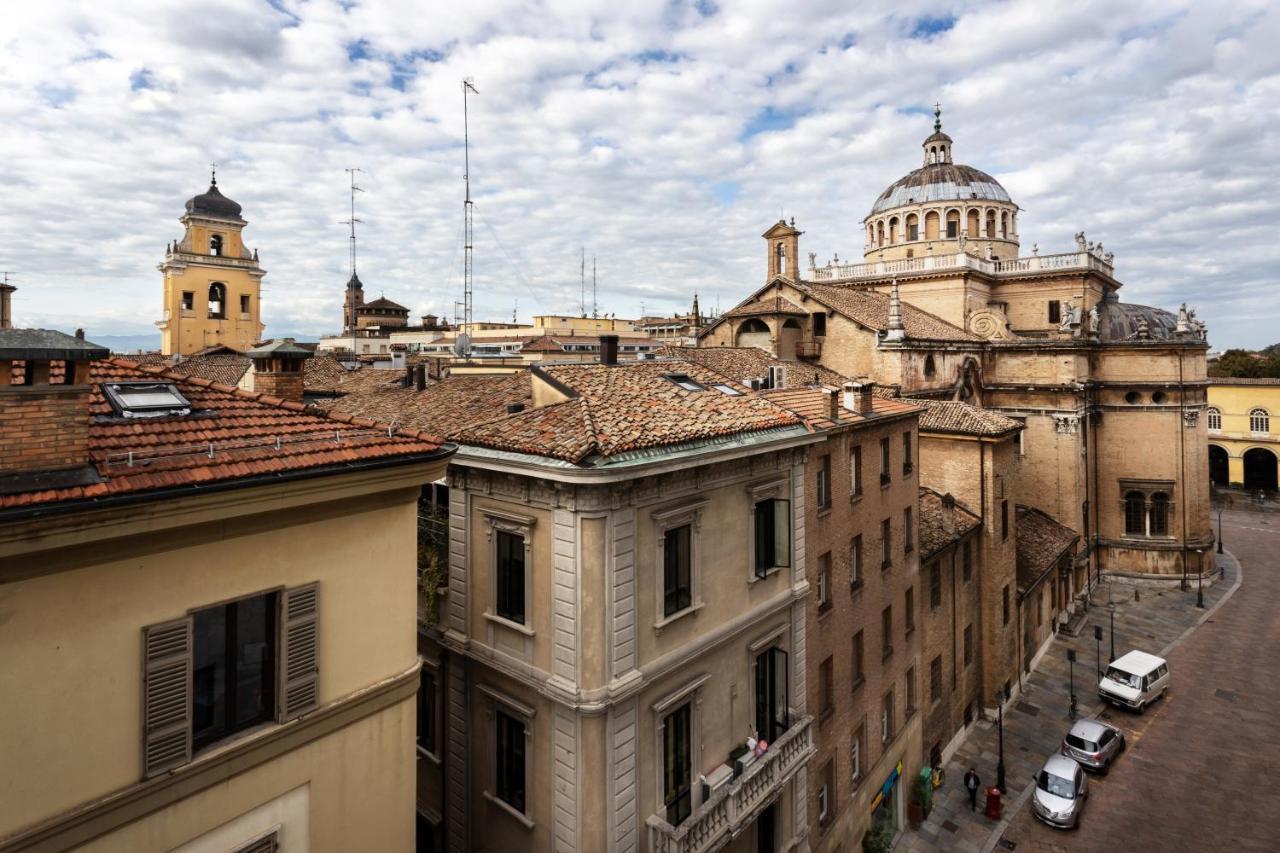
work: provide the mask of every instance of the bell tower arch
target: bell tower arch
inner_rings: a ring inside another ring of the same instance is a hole
[[[789,223],[781,219],[762,235],[767,244],[767,271],[766,282],[777,276],[782,276],[799,281],[799,257],[798,238],[803,233],[795,228],[794,217]]]

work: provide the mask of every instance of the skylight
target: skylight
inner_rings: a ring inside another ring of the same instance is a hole
[[[687,374],[667,374],[665,378],[671,381],[678,386],[689,391],[698,391],[705,390],[704,386],[691,379]]]
[[[122,382],[118,383],[104,383],[101,387],[108,401],[118,415],[128,418],[183,416],[191,412],[191,404],[178,390],[175,384],[170,382]]]
[[[719,383],[712,386],[714,388],[727,396],[742,396],[742,392],[727,384]]]

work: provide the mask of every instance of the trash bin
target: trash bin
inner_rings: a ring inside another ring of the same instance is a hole
[[[993,786],[986,789],[986,797],[985,814],[989,819],[996,820],[1000,820],[1002,814],[1001,791],[996,787]]]

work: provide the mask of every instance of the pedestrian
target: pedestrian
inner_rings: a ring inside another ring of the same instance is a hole
[[[975,768],[971,767],[966,774],[964,778],[964,785],[968,793],[970,803],[971,811],[976,811],[976,799],[977,793],[980,787],[980,780]]]

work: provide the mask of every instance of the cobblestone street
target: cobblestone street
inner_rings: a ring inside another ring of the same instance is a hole
[[[1280,821],[1274,811],[1256,808],[1257,791],[1269,789],[1280,765],[1280,746],[1265,710],[1280,698],[1275,676],[1280,663],[1259,650],[1280,648],[1280,624],[1271,617],[1280,594],[1280,578],[1271,572],[1274,551],[1280,544],[1280,519],[1268,514],[1240,512],[1224,515],[1224,542],[1231,553],[1219,557],[1226,578],[1205,588],[1205,611],[1196,607],[1196,592],[1115,580],[1094,591],[1094,605],[1078,637],[1058,636],[1031,675],[1024,678],[1022,694],[1005,710],[1004,730],[1007,795],[1001,824],[983,817],[983,794],[979,794],[977,811],[971,813],[961,780],[968,766],[976,767],[984,788],[995,783],[999,739],[994,721],[981,721],[946,766],[946,784],[936,792],[934,810],[919,830],[903,832],[895,849],[914,853],[1011,849],[1019,851],[1274,849]],[[1080,717],[1100,717],[1124,729],[1129,747],[1107,777],[1091,777],[1089,798],[1079,831],[1061,833],[1035,821],[1028,805],[1032,776],[1070,728],[1067,648],[1076,649],[1075,682]],[[1097,649],[1092,625],[1103,625],[1102,660],[1110,657],[1110,613],[1106,601],[1115,600],[1115,651],[1118,656],[1134,648],[1168,656],[1174,680],[1168,696],[1141,716],[1101,705],[1096,694]],[[1232,555],[1243,563],[1243,579]]]

